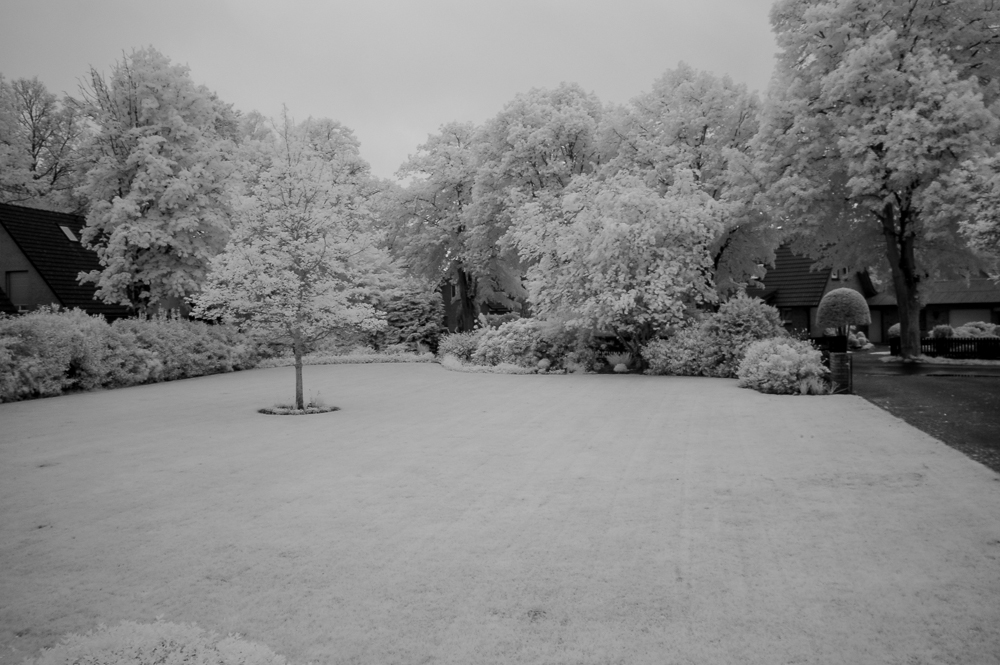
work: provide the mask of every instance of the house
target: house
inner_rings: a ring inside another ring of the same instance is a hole
[[[920,313],[920,329],[928,332],[938,325],[946,324],[955,327],[974,321],[1000,324],[1000,285],[984,276],[962,280],[940,280],[923,285],[923,299],[925,304]],[[897,303],[894,293],[890,290],[868,298],[874,328],[878,319],[883,339],[887,339],[887,331],[890,326],[898,322]]]
[[[747,294],[761,298],[778,309],[785,324],[790,330],[807,330],[812,337],[822,336],[824,332],[815,326],[816,310],[823,295],[833,289],[845,287],[856,290],[865,295],[873,321],[867,328],[861,327],[871,341],[877,343],[888,343],[888,328],[899,321],[896,300],[891,288],[879,294],[866,272],[850,273],[846,271],[814,270],[815,261],[809,257],[794,255],[788,246],[782,246],[776,252],[775,264],[765,275],[762,288],[747,288]],[[985,276],[967,280],[940,280],[925,284],[923,292],[926,304],[920,315],[921,330],[928,331],[941,323],[955,327],[974,320],[1000,324],[1000,285]]]
[[[107,304],[95,299],[95,286],[91,284],[79,284],[78,274],[101,268],[96,253],[80,245],[80,235],[86,221],[79,216],[0,203],[0,311],[12,313],[29,311],[41,306],[56,305],[67,308],[80,308],[90,314],[112,319],[128,316],[131,312],[123,306]]]
[[[792,331],[806,331],[812,337],[822,337],[826,333],[816,325],[816,314],[820,302],[826,293],[836,288],[852,288],[868,298],[877,294],[868,274],[842,270],[814,269],[816,261],[806,256],[795,255],[787,245],[777,248],[774,266],[768,270],[762,282],[764,286],[747,288],[746,293],[751,296],[758,297],[778,309],[786,328]]]

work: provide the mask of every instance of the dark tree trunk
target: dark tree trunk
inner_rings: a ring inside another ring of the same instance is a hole
[[[476,322],[478,313],[476,305],[476,280],[461,268],[456,268],[456,283],[458,287],[459,295],[459,307],[457,324],[458,332],[465,332],[473,330]]]
[[[303,353],[302,344],[297,341],[293,343],[293,350],[295,362],[295,409],[302,410],[305,408],[304,401],[302,371],[303,363],[302,364]]]
[[[900,328],[900,353],[903,359],[915,358],[920,355],[920,300],[919,293],[920,279],[917,273],[913,234],[908,231],[908,215],[901,212],[897,226],[895,209],[887,203],[880,218],[886,243],[887,257],[891,268],[898,309]]]

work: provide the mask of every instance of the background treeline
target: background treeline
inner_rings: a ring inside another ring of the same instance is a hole
[[[719,306],[763,274],[779,242],[816,258],[820,267],[866,270],[898,299],[903,356],[918,356],[921,292],[933,279],[998,271],[1000,203],[1000,6],[987,0],[950,3],[933,0],[777,0],[770,13],[779,51],[770,89],[763,98],[728,79],[679,64],[626,104],[611,105],[572,83],[521,93],[483,124],[449,122],[417,149],[392,182],[373,177],[351,130],[330,119],[269,119],[233,108],[154,48],[132,51],[106,73],[91,68],[77,98],[56,99],[36,80],[0,81],[0,199],[86,213],[85,243],[97,250],[104,269],[84,276],[105,300],[128,304],[138,312],[185,305],[211,282],[217,308],[249,283],[249,255],[268,265],[275,292],[294,291],[288,265],[316,255],[317,238],[338,242],[337,267],[325,272],[326,313],[297,320],[377,323],[377,289],[394,280],[420,280],[429,293],[445,282],[459,309],[459,329],[472,330],[483,305],[530,306],[531,314],[580,334],[609,333],[631,354]],[[326,212],[297,236],[294,188],[281,188],[301,176],[299,191],[322,192]],[[288,313],[247,305],[224,313],[238,326]],[[285,232],[291,243],[259,242]],[[279,199],[287,202],[281,212],[267,207]],[[315,330],[295,339],[316,339]]]

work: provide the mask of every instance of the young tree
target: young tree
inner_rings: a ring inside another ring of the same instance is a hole
[[[291,348],[295,359],[295,406],[303,410],[302,357],[320,341],[346,329],[378,330],[385,324],[371,305],[364,302],[355,290],[376,240],[362,194],[344,164],[357,164],[356,145],[348,142],[335,151],[325,150],[313,140],[317,122],[307,121],[296,126],[286,115],[273,140],[251,141],[242,149],[245,192],[234,205],[235,228],[224,252],[213,259],[206,284],[194,300],[196,316],[227,321]]]
[[[83,129],[78,110],[72,100],[61,102],[36,78],[15,80],[8,83],[0,75],[0,202],[20,204],[67,212],[79,212],[83,203],[73,195],[73,188],[78,179],[77,156]]]
[[[766,200],[783,214],[783,222],[798,232],[796,246],[832,266],[861,268],[882,266],[890,270],[900,314],[902,355],[909,358],[919,354],[919,315],[923,283],[935,276],[983,268],[982,257],[971,249],[961,229],[977,227],[971,216],[982,212],[975,186],[961,187],[961,183],[989,180],[981,174],[997,149],[1000,132],[1000,5],[990,0],[778,0],[770,14],[781,52],[756,143],[758,163],[771,182]]]
[[[83,241],[97,251],[103,268],[85,275],[84,280],[97,284],[97,294],[102,300],[129,305],[141,311],[159,304],[171,304],[198,292],[206,274],[209,260],[223,248],[229,236],[229,205],[228,182],[233,170],[231,158],[237,133],[235,113],[204,87],[192,83],[187,67],[171,64],[169,59],[154,49],[148,48],[132,52],[114,67],[109,79],[92,68],[88,85],[83,91],[83,109],[96,128],[85,154],[88,169],[79,192],[91,201]]]
[[[539,315],[563,318],[569,326],[586,330],[612,332],[636,355],[642,345],[660,331],[683,320],[690,308],[715,299],[709,246],[721,225],[716,204],[697,184],[693,173],[678,169],[664,195],[646,185],[640,177],[621,173],[605,180],[592,176],[577,176],[560,196],[549,196],[525,204],[517,211],[511,233],[519,252],[528,262],[528,288],[532,305]]]

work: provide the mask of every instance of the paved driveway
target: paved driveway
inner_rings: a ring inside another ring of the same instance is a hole
[[[434,365],[307,367],[306,385],[343,411],[308,417],[262,416],[253,409],[288,398],[293,370],[279,368],[0,406],[0,664],[15,663],[64,633],[128,619],[191,622],[221,633],[238,632],[300,663],[1000,663],[1000,476],[856,396],[778,397],[740,389],[731,380],[632,376],[505,376],[450,373]]]
[[[946,365],[923,363],[902,364],[880,362],[879,357],[859,352],[854,355],[854,389],[855,393],[985,465],[1000,474],[1000,365]]]

